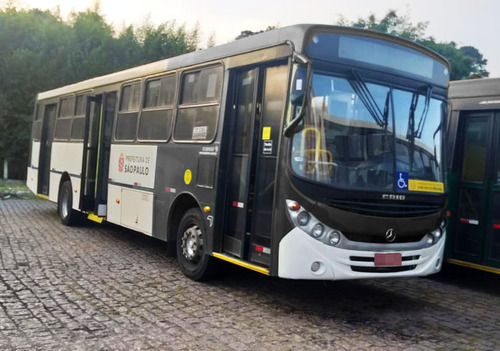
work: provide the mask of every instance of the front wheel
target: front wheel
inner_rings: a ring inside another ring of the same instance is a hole
[[[63,182],[59,192],[58,207],[58,211],[61,221],[61,223],[67,226],[72,226],[80,224],[82,220],[82,214],[72,209],[72,201],[73,199],[71,182],[67,180]]]
[[[216,269],[216,263],[213,257],[205,253],[206,233],[206,227],[204,219],[200,210],[195,208],[187,211],[184,215],[180,223],[177,234],[176,243],[177,258],[183,273],[189,278],[196,281],[206,280],[212,277]]]

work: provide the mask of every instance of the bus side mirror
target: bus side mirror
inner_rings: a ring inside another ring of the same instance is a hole
[[[304,92],[306,77],[306,69],[302,68],[298,68],[300,69],[296,70],[295,75],[293,78],[293,83],[292,90],[290,95],[291,103],[296,106],[302,106],[304,96]]]

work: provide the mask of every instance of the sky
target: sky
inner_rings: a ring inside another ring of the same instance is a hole
[[[456,42],[458,46],[475,46],[488,61],[486,68],[490,73],[490,77],[500,77],[500,1],[496,0],[307,0],[253,0],[249,1],[231,0],[204,1],[200,0],[100,0],[101,12],[108,23],[112,23],[117,33],[129,25],[140,25],[148,21],[155,25],[168,21],[175,20],[177,24],[185,24],[187,29],[192,29],[198,23],[202,35],[200,46],[206,46],[209,36],[214,35],[217,44],[223,44],[233,40],[244,30],[259,31],[271,26],[283,27],[291,24],[308,23],[335,24],[341,16],[353,21],[373,14],[380,19],[391,9],[397,10],[399,15],[408,15],[412,23],[428,22],[426,36],[432,36],[438,42]],[[93,6],[96,0],[0,0],[0,7],[11,3],[18,7],[48,9],[53,10],[58,7],[64,19],[73,11],[82,11]]]

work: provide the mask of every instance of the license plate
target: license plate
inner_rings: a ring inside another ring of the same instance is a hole
[[[402,254],[400,253],[376,253],[374,256],[374,263],[375,267],[382,267],[401,266],[402,264]]]

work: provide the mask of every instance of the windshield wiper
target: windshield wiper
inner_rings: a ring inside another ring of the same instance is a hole
[[[411,141],[415,139],[415,138],[420,139],[424,128],[429,109],[430,102],[432,93],[432,87],[428,85],[426,92],[424,107],[424,109],[421,116],[416,129],[415,128],[415,113],[419,98],[419,93],[413,93],[412,100],[410,108],[408,126],[407,135],[407,139]]]
[[[409,141],[410,163],[410,169],[413,169],[414,154],[415,142],[415,138],[420,139],[424,128],[429,109],[430,102],[432,93],[432,87],[428,86],[426,90],[424,108],[416,129],[415,128],[415,113],[418,103],[419,97],[419,93],[413,93],[412,97],[412,101],[410,107],[408,124],[407,135],[407,140]]]
[[[355,80],[350,80],[350,83],[353,88],[355,92],[359,97],[374,120],[377,124],[377,125],[386,129],[388,124],[389,106],[389,102],[391,94],[391,90],[390,89],[387,95],[384,109],[383,113],[380,109],[372,94],[370,92],[366,84],[362,78],[356,70],[352,69],[352,74]]]

